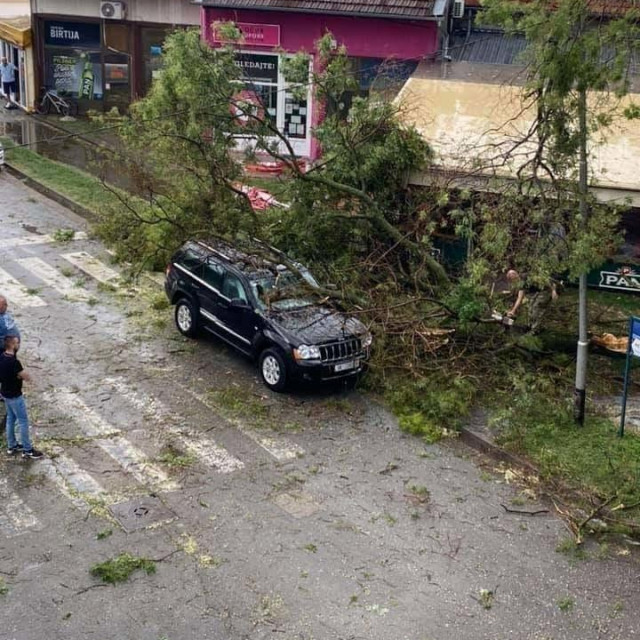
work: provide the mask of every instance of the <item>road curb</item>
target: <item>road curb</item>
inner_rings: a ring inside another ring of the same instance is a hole
[[[536,467],[527,461],[506,451],[481,434],[466,427],[463,427],[460,432],[460,440],[468,446],[484,454],[489,456],[499,462],[505,462],[512,466],[520,468],[536,475],[539,473]]]
[[[22,181],[25,185],[59,204],[91,222],[97,222],[97,215],[92,211],[61,194],[40,182],[30,177],[9,163],[5,161],[4,167],[10,175]]]

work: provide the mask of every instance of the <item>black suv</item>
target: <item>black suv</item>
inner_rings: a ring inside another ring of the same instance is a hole
[[[319,285],[302,265],[289,261],[276,250],[259,245],[260,251],[243,251],[224,242],[216,241],[188,241],[176,252],[166,270],[165,290],[171,304],[175,305],[175,323],[182,334],[193,337],[201,327],[214,334],[246,355],[258,361],[260,374],[266,386],[275,391],[282,391],[292,379],[328,380],[355,376],[361,371],[372,341],[371,335],[360,321],[313,301],[312,289]],[[278,264],[278,256],[294,268]]]

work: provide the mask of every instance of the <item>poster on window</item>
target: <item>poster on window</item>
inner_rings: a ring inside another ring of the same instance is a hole
[[[76,98],[91,99],[102,99],[103,89],[102,67],[99,53],[81,52],[66,52],[62,53],[47,52],[47,88],[53,89],[63,95],[69,95]]]
[[[302,139],[306,138],[307,132],[307,101],[303,100],[297,101],[293,93],[287,92],[285,95],[285,132],[288,138]]]

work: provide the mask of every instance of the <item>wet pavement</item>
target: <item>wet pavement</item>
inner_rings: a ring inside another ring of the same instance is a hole
[[[132,189],[132,184],[127,175],[123,175],[105,151],[108,147],[107,143],[116,144],[115,136],[97,133],[88,122],[84,128],[80,117],[73,128],[65,129],[65,123],[57,116],[36,116],[27,114],[20,110],[9,111],[0,108],[0,137],[8,138],[18,145],[23,145],[45,157],[77,168],[99,177],[109,183],[124,189]],[[79,135],[70,135],[85,131]]]
[[[537,501],[534,490],[519,488],[512,473],[501,471],[455,442],[429,446],[400,432],[393,417],[370,396],[338,389],[299,390],[290,395],[271,394],[259,383],[254,366],[212,339],[186,340],[172,327],[172,309],[163,308],[161,289],[149,279],[133,287],[122,282],[100,243],[81,233],[63,243],[60,228],[89,232],[82,220],[2,174],[0,180],[0,291],[6,292],[24,335],[22,361],[35,377],[27,396],[37,442],[49,455],[41,462],[0,459],[0,637],[7,640],[161,639],[288,640],[574,640],[629,640],[640,632],[638,553],[633,545],[621,541],[589,545],[585,556],[555,551],[568,538],[564,523]],[[127,583],[108,587],[90,575],[91,566],[125,552],[156,561],[156,573],[135,572]]]

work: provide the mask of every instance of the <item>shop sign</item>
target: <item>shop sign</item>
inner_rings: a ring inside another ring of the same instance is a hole
[[[628,291],[640,291],[640,275],[636,271],[629,267],[623,267],[615,271],[600,271],[600,277],[599,286],[604,288]]]
[[[46,21],[44,39],[46,45],[81,48],[100,48],[101,42],[100,23],[82,23],[62,21]]]
[[[241,33],[239,44],[251,46],[256,46],[275,47],[280,46],[280,25],[237,22],[235,25]],[[218,29],[213,28],[213,41],[217,43],[229,42],[223,38]]]
[[[246,79],[254,81],[273,83],[278,83],[278,56],[273,56],[254,54],[237,54],[235,63],[242,71]]]

